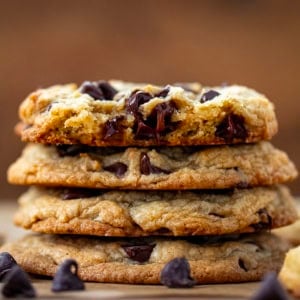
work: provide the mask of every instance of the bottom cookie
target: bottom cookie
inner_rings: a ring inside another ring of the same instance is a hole
[[[285,253],[288,249],[288,245],[275,236],[269,233],[203,237],[171,238],[135,238],[127,239],[69,236],[45,235],[31,234],[16,242],[4,245],[0,250],[9,252],[27,272],[42,275],[53,276],[59,264],[69,257],[75,259],[79,265],[79,275],[81,279],[88,281],[114,283],[150,284],[160,284],[160,272],[167,262],[177,257],[184,257],[189,261],[193,278],[199,283],[220,283],[253,281],[260,280],[265,273],[271,271],[279,271],[283,261]]]

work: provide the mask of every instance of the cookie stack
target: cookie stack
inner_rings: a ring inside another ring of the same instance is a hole
[[[16,131],[27,144],[21,157],[9,168],[8,179],[11,184],[31,185],[28,191],[20,197],[18,210],[14,219],[16,225],[39,233],[29,235],[16,243],[6,245],[1,249],[11,253],[22,267],[28,272],[52,276],[61,262],[67,258],[76,259],[79,264],[79,277],[88,281],[156,284],[160,282],[161,269],[172,259],[184,257],[188,260],[193,278],[199,283],[219,283],[259,280],[267,271],[280,269],[287,245],[268,231],[296,221],[294,201],[287,188],[281,184],[297,177],[296,169],[285,153],[277,149],[267,141],[277,132],[277,123],[273,106],[266,97],[249,88],[237,86],[204,87],[197,83],[168,85],[164,87],[115,81],[101,82],[85,82],[79,87],[73,84],[56,86],[38,90],[27,97],[20,107],[21,122],[16,126]]]

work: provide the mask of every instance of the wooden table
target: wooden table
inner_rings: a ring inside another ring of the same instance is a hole
[[[258,288],[260,283],[226,284],[201,285],[188,289],[170,289],[163,286],[139,285],[90,283],[86,283],[86,290],[81,292],[66,292],[57,294],[51,293],[51,280],[35,278],[33,277],[33,283],[40,299],[126,299],[197,299],[207,299],[211,300],[222,299],[249,299]],[[12,216],[17,206],[15,200],[0,202],[0,234],[5,236],[5,241],[12,241],[23,235],[25,231],[12,225]]]

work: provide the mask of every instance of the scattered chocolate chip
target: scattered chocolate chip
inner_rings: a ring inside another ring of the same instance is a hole
[[[2,281],[5,275],[11,270],[13,266],[17,265],[17,263],[13,257],[7,252],[3,252],[1,253],[0,254],[0,281]]]
[[[95,197],[101,195],[103,192],[99,190],[95,189],[75,188],[65,188],[61,194],[61,199],[64,200],[70,200],[82,198],[86,198]]]
[[[106,140],[110,139],[113,136],[120,135],[123,131],[125,127],[122,125],[123,119],[124,121],[124,116],[117,116],[119,117],[115,117],[110,120],[106,121],[103,131],[103,139]]]
[[[167,85],[166,87],[161,90],[161,91],[154,95],[155,97],[164,98],[167,96],[170,90],[170,89]]]
[[[170,174],[171,172],[158,167],[152,165],[148,156],[146,153],[141,153],[140,162],[140,170],[141,174],[145,175],[156,174],[162,173],[166,174]]]
[[[87,152],[88,147],[87,147],[83,145],[78,144],[74,145],[68,145],[62,144],[64,145],[57,145],[56,148],[57,152],[61,157],[68,156],[75,156],[81,153],[83,153]]]
[[[267,210],[263,208],[264,209],[260,209],[257,213],[259,216],[261,220],[259,223],[254,224],[250,225],[256,230],[254,231],[269,230],[272,228],[272,217],[268,214]]]
[[[239,267],[245,271],[247,272],[248,270],[245,265],[245,263],[243,259],[239,258],[238,263]]]
[[[127,103],[127,111],[135,116],[135,118],[137,118],[141,117],[141,114],[139,112],[139,106],[140,106],[151,100],[154,97],[148,93],[140,91],[134,91],[130,96]]]
[[[119,162],[117,162],[113,164],[102,168],[105,169],[103,170],[114,173],[117,177],[122,177],[126,172],[128,168],[126,164]]]
[[[4,284],[2,290],[2,292],[3,296],[11,298],[15,297],[32,298],[36,297],[36,292],[34,288],[30,282],[29,276],[16,264],[12,268],[7,274],[4,279]]]
[[[93,99],[98,100],[104,100],[104,96],[102,91],[95,83],[87,81],[86,81],[81,85],[80,89],[81,93],[85,93],[92,97]]]
[[[203,103],[209,101],[213,99],[219,95],[220,95],[220,93],[214,90],[210,90],[206,92],[201,96],[200,102]]]
[[[272,272],[273,273],[268,273],[264,278],[261,284],[259,289],[251,298],[251,300],[288,300],[289,298],[287,294],[279,281],[278,281],[276,273]]]
[[[217,127],[215,132],[215,136],[218,137],[223,138],[225,141],[230,142],[235,138],[240,139],[246,139],[248,135],[248,133],[244,125],[244,118],[241,116],[232,113],[226,116]]]
[[[164,285],[171,288],[183,288],[195,286],[196,282],[191,276],[190,273],[190,266],[188,262],[185,258],[175,258],[166,264],[162,270],[160,276],[160,282]]]
[[[130,245],[122,245],[122,247],[130,259],[140,262],[140,263],[148,261],[155,246],[155,244],[150,244],[136,245],[132,245],[128,244]]]
[[[84,290],[85,288],[84,284],[78,276],[77,274],[78,272],[78,265],[76,261],[72,259],[67,259],[60,265],[54,277],[52,285],[52,291],[54,292],[58,292],[74,290]],[[74,272],[72,272],[72,268],[75,268]]]
[[[117,92],[118,92],[111,84],[106,81],[99,81],[97,84],[100,90],[101,90],[104,97],[104,99],[108,100],[112,100]]]

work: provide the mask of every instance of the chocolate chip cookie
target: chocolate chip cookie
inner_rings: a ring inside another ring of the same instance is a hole
[[[91,188],[153,189],[217,189],[237,187],[245,187],[269,185],[290,181],[298,175],[294,165],[285,153],[275,148],[268,142],[261,142],[256,144],[224,146],[196,147],[171,147],[149,148],[120,148],[92,147],[81,145],[71,145],[49,146],[38,144],[30,144],[25,148],[21,157],[8,169],[8,181],[13,184],[84,187]]]
[[[289,250],[286,255],[285,258],[284,263],[280,272],[279,275],[280,280],[282,281],[286,288],[292,292],[296,297],[300,297],[300,246],[297,247]]]
[[[79,86],[75,84],[60,85],[38,90],[29,95],[20,106],[20,117],[22,122],[15,128],[24,141],[48,144],[83,144],[93,146],[112,146],[199,145],[242,143],[247,143],[270,139],[277,131],[277,122],[273,105],[265,96],[249,88],[237,85],[212,87],[203,87],[199,84],[175,84],[162,87],[149,84],[132,84],[114,81],[106,82],[86,82]]]
[[[0,251],[8,251],[26,271],[31,273],[50,276],[54,275],[59,264],[70,258],[75,259],[79,264],[78,274],[81,279],[87,281],[118,283],[127,283],[160,284],[160,273],[166,263],[177,257],[185,257],[190,264],[192,276],[198,283],[218,283],[252,281],[259,280],[267,271],[278,271],[283,261],[285,252],[289,247],[276,236],[265,233],[238,236],[207,237],[171,238],[118,239],[89,237],[45,235],[29,235],[14,243],[4,245]]]
[[[275,187],[246,189],[202,191],[193,192],[183,191],[175,192],[149,191],[145,192],[131,191],[114,191],[106,192],[94,189],[51,189],[31,187],[26,193],[22,195],[19,201],[20,206],[14,219],[16,225],[38,232],[62,234],[76,234],[106,236],[135,236],[168,235],[180,236],[193,235],[211,235],[246,232],[252,232],[279,227],[292,223],[297,217],[292,196],[286,187],[282,186]]]

